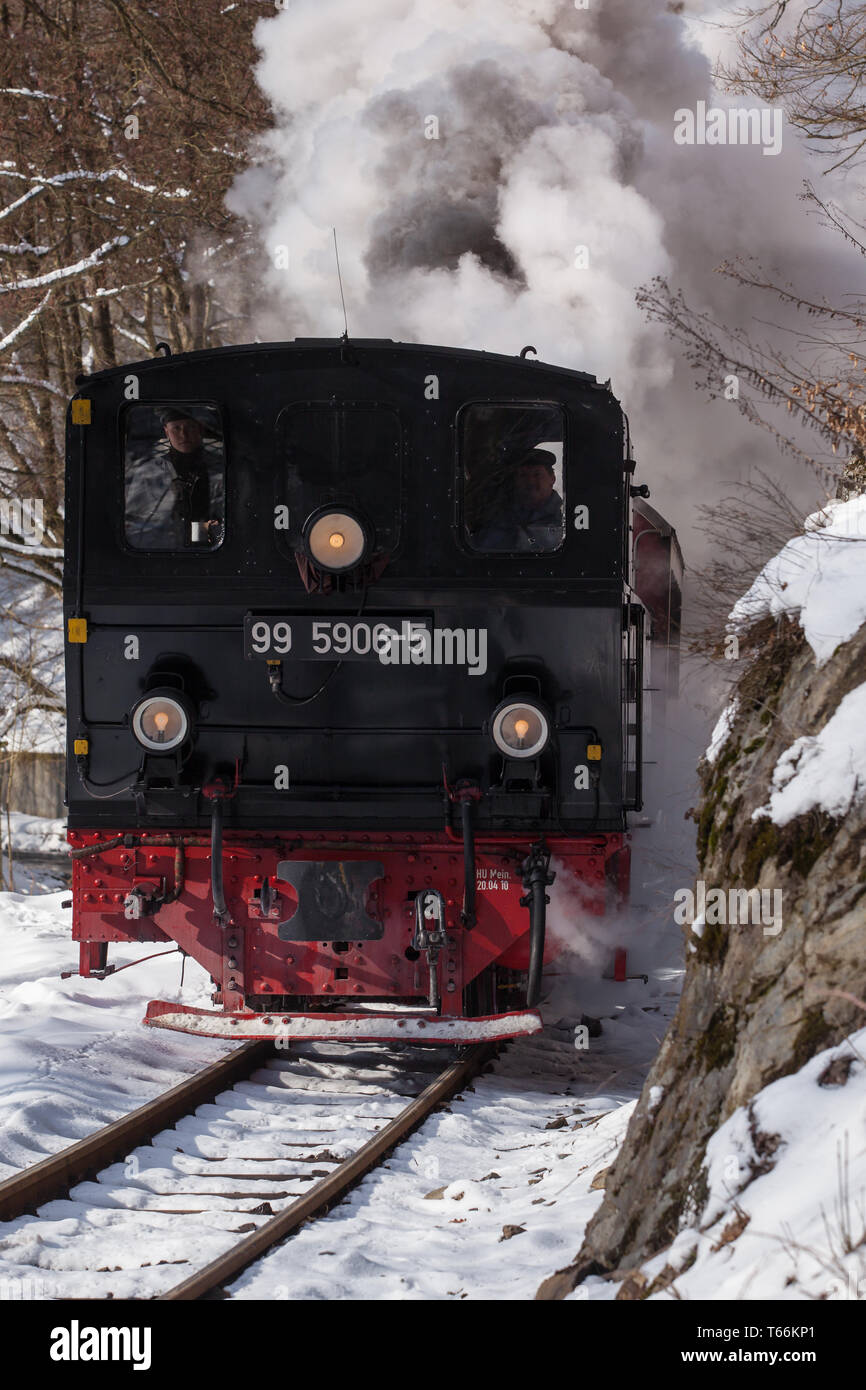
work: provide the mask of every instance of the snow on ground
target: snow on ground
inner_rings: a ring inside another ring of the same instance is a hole
[[[733,609],[728,624],[730,630],[741,633],[762,616],[797,615],[820,668],[840,645],[851,638],[866,618],[866,494],[843,501],[833,500],[806,519],[804,533],[791,539],[776,556],[771,559]]]
[[[650,1282],[667,1266],[682,1270],[669,1290],[652,1295],[654,1300],[675,1297],[695,1300],[866,1299],[866,1032],[865,1028],[841,1044],[817,1054],[797,1072],[772,1083],[726,1121],[711,1139],[707,1153],[709,1197],[697,1224],[681,1231],[671,1247],[641,1267]],[[592,1278],[583,1285],[583,1297],[611,1299],[620,1287]]]
[[[4,807],[0,816],[0,844],[5,851],[8,847],[7,823],[10,831],[13,854],[17,852],[65,853],[69,850],[66,838],[66,821],[62,818],[46,818],[15,811],[8,811]]]
[[[102,980],[60,979],[60,972],[77,967],[78,947],[70,938],[71,911],[60,907],[68,892],[40,894],[0,893],[0,1180],[136,1108],[229,1050],[225,1043],[144,1029],[140,1022],[149,997],[180,998],[189,1003],[207,1004],[207,975],[193,962],[187,960],[184,991],[179,991],[180,957],[172,954]],[[123,964],[160,947],[112,946],[111,960]]]
[[[68,883],[71,870],[67,856],[66,823],[62,818],[45,818],[8,810],[5,806],[0,808],[0,865],[2,869],[1,884],[23,894],[35,894],[55,892]],[[11,845],[11,876],[10,871],[10,841]]]
[[[532,1299],[543,1278],[575,1258],[586,1224],[603,1197],[602,1180],[621,1144],[649,1062],[677,998],[676,982],[659,980],[650,985],[597,985],[592,994],[619,1000],[604,1021],[604,1033],[582,1050],[575,1047],[575,1019],[561,1017],[555,1003],[545,1009],[547,1027],[542,1035],[517,1041],[473,1087],[433,1116],[327,1216],[308,1225],[239,1278],[228,1291],[239,1299],[356,1300]],[[573,993],[560,976],[556,995],[573,998]]]

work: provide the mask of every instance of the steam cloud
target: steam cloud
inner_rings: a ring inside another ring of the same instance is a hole
[[[659,386],[670,377],[670,362],[633,304],[634,287],[654,273],[670,271],[663,212],[636,186],[646,156],[645,121],[625,91],[632,84],[624,55],[622,90],[602,68],[614,6],[590,14],[560,0],[440,0],[376,0],[363,6],[296,0],[289,10],[258,27],[264,55],[258,75],[279,116],[257,167],[237,181],[231,207],[260,226],[271,261],[266,290],[278,313],[259,322],[264,335],[284,336],[287,320],[297,335],[338,335],[342,322],[330,229],[337,226],[351,333],[516,352],[525,342],[539,342],[547,359],[615,376],[619,385]],[[654,16],[660,35],[688,67],[697,59],[682,48],[679,22],[662,11]],[[288,269],[275,268],[278,247],[286,247]]]
[[[608,377],[632,416],[643,459],[675,505],[685,483],[706,479],[712,450],[723,478],[743,473],[743,440],[751,462],[768,463],[773,450],[740,421],[735,406],[706,407],[660,329],[647,323],[633,302],[635,289],[656,274],[668,274],[699,304],[734,322],[748,316],[742,291],[710,272],[722,258],[751,253],[813,270],[826,282],[837,243],[817,247],[815,221],[788,216],[806,164],[789,131],[781,157],[766,160],[758,148],[683,147],[673,142],[674,111],[713,97],[708,58],[696,42],[698,0],[683,14],[667,0],[593,0],[582,10],[571,0],[339,0],[287,0],[288,7],[257,26],[262,59],[256,76],[276,111],[275,126],[230,194],[230,207],[259,229],[265,252],[257,326],[259,337],[338,336],[343,326],[330,227],[337,228],[351,335],[467,346],[512,354],[532,342],[545,359]]]

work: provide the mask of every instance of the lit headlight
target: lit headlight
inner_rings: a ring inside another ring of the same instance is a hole
[[[521,759],[535,757],[543,750],[549,741],[550,729],[548,717],[538,705],[526,699],[517,700],[509,699],[502,703],[494,713],[491,729],[492,738],[498,749],[509,758]]]
[[[143,698],[133,709],[131,725],[134,736],[145,749],[155,752],[170,751],[183,743],[189,731],[190,723],[188,712],[176,698],[163,694],[151,694]]]
[[[357,517],[345,512],[330,511],[318,516],[309,527],[306,536],[307,548],[314,563],[322,569],[332,572],[339,572],[351,569],[362,561],[368,549],[368,538],[364,527]]]

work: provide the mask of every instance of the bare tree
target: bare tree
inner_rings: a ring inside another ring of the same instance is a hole
[[[698,505],[698,527],[711,541],[705,566],[693,573],[689,625],[685,640],[686,649],[693,654],[721,661],[725,658],[726,621],[734,605],[742,595],[750,577],[758,573],[770,557],[779,552],[792,536],[802,531],[802,515],[788,497],[782,482],[760,471],[753,480],[731,484],[731,491],[716,503]]]
[[[14,609],[20,594],[35,585],[57,598],[62,587],[64,410],[78,373],[152,355],[162,337],[181,351],[220,343],[240,331],[215,291],[216,271],[251,254],[244,229],[225,209],[224,194],[245,163],[251,138],[268,124],[268,111],[254,81],[253,26],[261,15],[274,13],[272,0],[227,5],[217,0],[163,0],[158,9],[142,0],[6,0],[0,6],[0,524],[0,601]],[[46,701],[46,683],[23,658],[15,623],[6,620],[0,640],[0,690],[4,665],[27,690],[27,700]],[[196,273],[200,262],[214,266],[214,275]],[[38,534],[31,513],[39,501]]]
[[[866,353],[863,349],[866,299],[856,293],[835,304],[809,292],[807,287],[777,282],[755,261],[724,261],[716,270],[781,312],[786,321],[760,342],[753,332],[733,329],[688,305],[682,292],[660,277],[638,291],[638,300],[649,317],[662,323],[681,346],[700,386],[712,397],[729,396],[749,421],[772,434],[780,450],[811,466],[827,492],[843,497],[866,488]],[[866,107],[863,80],[866,75],[866,5],[829,0],[776,2],[739,11],[737,58],[716,75],[731,92],[752,94],[769,103],[783,104],[788,119],[813,151],[832,157],[834,166],[856,162],[866,140]],[[800,525],[780,483],[763,475],[713,507],[703,509],[703,527],[717,539],[721,531],[735,547],[716,547],[710,564],[697,579],[696,627],[692,635],[692,649],[719,656],[725,616],[746,582]],[[861,255],[866,255],[864,227],[806,184],[803,196],[818,217]]]
[[[780,306],[795,318],[796,330],[776,328],[773,342],[758,342],[750,333],[720,324],[708,313],[691,308],[683,294],[660,276],[639,290],[637,300],[649,318],[664,324],[673,339],[679,342],[700,386],[714,399],[729,393],[747,420],[773,435],[780,449],[810,466],[829,490],[839,481],[842,460],[861,459],[866,451],[866,358],[862,345],[866,313],[866,301],[854,297],[838,306],[772,281],[756,262],[722,262],[717,271]],[[832,205],[822,203],[810,188],[806,195],[866,255],[866,247],[856,239],[850,224]],[[789,352],[785,344],[795,335],[798,349]]]
[[[735,19],[740,31],[736,61],[718,66],[717,76],[732,93],[751,93],[770,103],[783,102],[789,122],[800,131],[811,148],[834,161],[831,167],[858,161],[866,143],[866,5],[843,0],[823,0],[803,6],[802,0],[776,0],[768,4],[739,11]]]

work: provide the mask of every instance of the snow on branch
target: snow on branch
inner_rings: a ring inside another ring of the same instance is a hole
[[[52,94],[36,90],[20,88],[0,88],[0,95],[16,95],[25,96],[37,99],[52,100],[58,100],[59,98]]]
[[[131,281],[112,287],[98,287],[91,291],[80,292],[73,300],[68,301],[68,303],[82,306],[86,312],[92,314],[93,310],[91,302],[96,300],[116,298],[145,289],[152,285],[158,280],[159,276],[153,276],[141,281]]]
[[[50,253],[52,248],[47,245],[34,245],[25,241],[21,241],[16,244],[6,244],[0,243],[0,254],[12,255],[27,254],[32,254],[38,256],[43,256]]]
[[[191,197],[191,190],[180,186],[173,189],[160,189],[157,185],[142,183],[119,168],[102,171],[84,171],[74,170],[51,176],[36,176],[32,187],[18,199],[0,210],[0,222],[27,202],[50,188],[57,188],[74,181],[104,182],[113,179],[117,179],[137,191],[155,195],[173,201],[182,200]],[[20,178],[34,177],[21,172],[2,169],[6,176]]]
[[[8,551],[17,556],[22,557],[45,559],[64,559],[64,549],[31,544],[24,542],[15,542],[5,535],[0,537],[0,551]]]
[[[12,203],[0,210],[0,221],[3,220],[40,193],[44,191],[44,184],[38,184]]]
[[[94,268],[112,251],[129,244],[130,238],[124,234],[108,241],[74,264],[66,267],[59,267],[42,275],[0,285],[0,294],[20,291],[37,288],[57,283]]]
[[[57,385],[45,379],[30,378],[22,374],[18,375],[2,374],[0,378],[0,384],[26,387],[45,391],[55,395],[65,402],[67,398],[67,393]]]
[[[148,352],[152,350],[152,345],[147,338],[130,330],[119,324],[114,324],[114,332],[128,339],[140,347]]]
[[[156,184],[143,184],[120,168],[101,171],[73,170],[48,177],[39,176],[38,181],[40,188],[61,186],[66,183],[81,180],[95,182],[105,182],[111,179],[118,179],[138,191],[157,194],[168,199],[183,199],[191,196],[191,190],[182,187],[162,190]]]
[[[51,296],[50,289],[37,306],[12,330],[0,341],[0,353],[5,350],[27,331],[49,303]]]
[[[51,381],[37,377],[26,377],[20,373],[16,378],[9,375],[0,375],[0,385],[7,386],[32,386],[33,391],[49,391],[51,395],[56,396],[65,402],[68,393]]]

